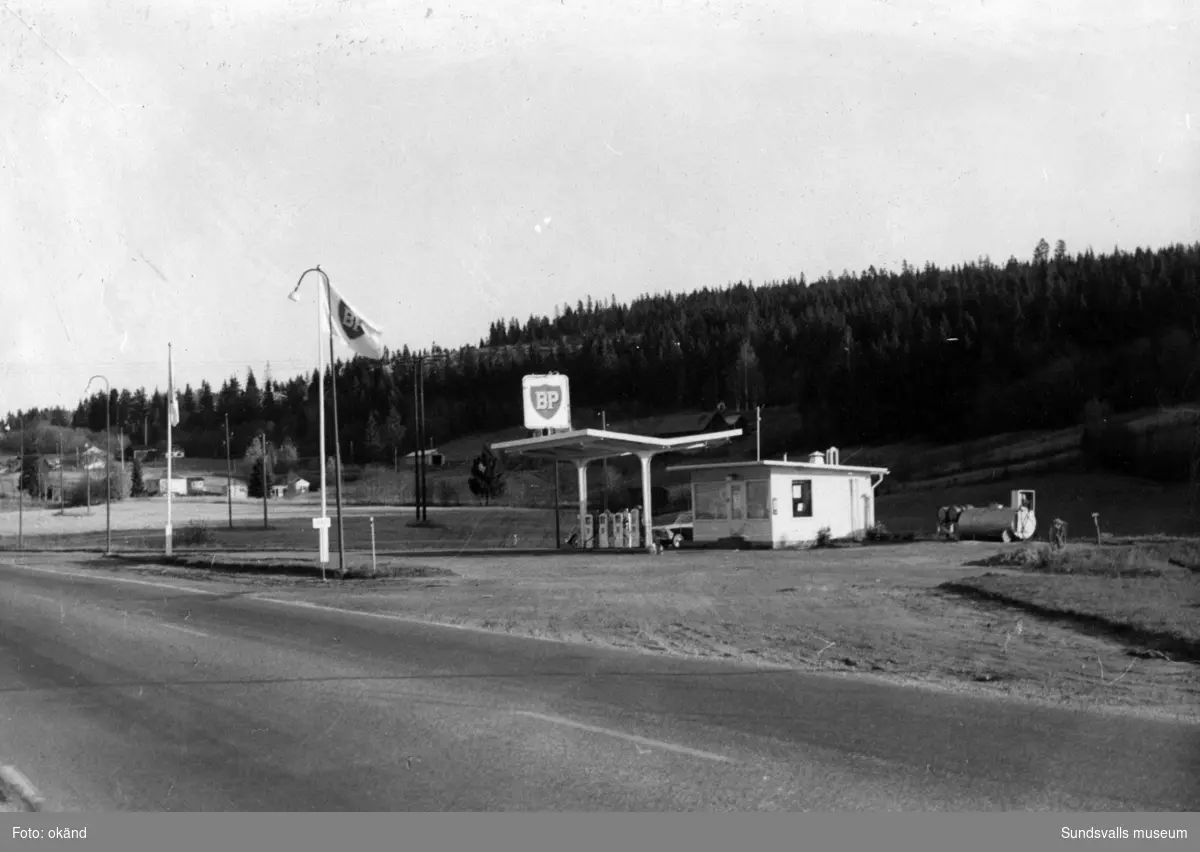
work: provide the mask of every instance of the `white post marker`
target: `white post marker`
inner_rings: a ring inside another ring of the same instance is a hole
[[[376,549],[375,528],[375,524],[373,516],[369,517],[371,533],[372,559],[372,573],[376,573]]]
[[[324,580],[324,566],[329,560],[329,530],[331,523],[331,519],[327,516],[312,518],[312,525],[319,533],[319,559],[322,565],[322,572]]]

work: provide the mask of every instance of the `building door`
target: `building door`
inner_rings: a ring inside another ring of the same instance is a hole
[[[729,505],[730,531],[731,535],[739,535],[743,534],[746,519],[745,482],[730,482],[729,487]]]

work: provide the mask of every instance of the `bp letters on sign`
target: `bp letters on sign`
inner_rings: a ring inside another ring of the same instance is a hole
[[[566,376],[558,374],[524,376],[524,427],[529,430],[556,429],[570,429],[569,385]]]

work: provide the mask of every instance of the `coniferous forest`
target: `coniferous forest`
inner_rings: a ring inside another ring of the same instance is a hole
[[[950,442],[1012,430],[1060,428],[1078,423],[1092,399],[1115,412],[1195,400],[1200,393],[1200,244],[1073,255],[1042,240],[1027,259],[996,264],[987,259],[948,268],[926,266],[765,283],[742,283],[681,294],[647,295],[626,304],[603,298],[555,309],[552,316],[497,320],[479,344],[427,353],[425,388],[427,434],[437,442],[520,425],[522,375],[556,370],[570,376],[574,410],[607,409],[610,421],[717,405],[743,410],[757,405],[794,412],[798,440],[805,446],[881,443],[919,438]],[[252,371],[181,388],[181,422],[173,437],[189,456],[223,457],[225,414],[229,416],[236,456],[263,430],[277,443],[290,437],[301,457],[317,455],[316,374],[260,382]],[[340,440],[345,463],[388,460],[413,448],[412,353],[405,346],[381,363],[357,359],[336,364]],[[162,445],[166,435],[164,390],[112,389],[113,420],[138,444]],[[47,419],[56,425],[102,430],[106,416],[102,391],[71,410],[51,408],[20,413],[26,423]]]

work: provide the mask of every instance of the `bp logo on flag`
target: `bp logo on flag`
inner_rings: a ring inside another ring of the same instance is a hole
[[[351,310],[344,300],[338,300],[338,309],[339,321],[344,333],[349,341],[361,337],[365,333],[361,319]]]
[[[536,385],[529,388],[530,398],[534,411],[547,420],[552,420],[560,409],[562,401],[561,389],[557,386],[551,385]]]

